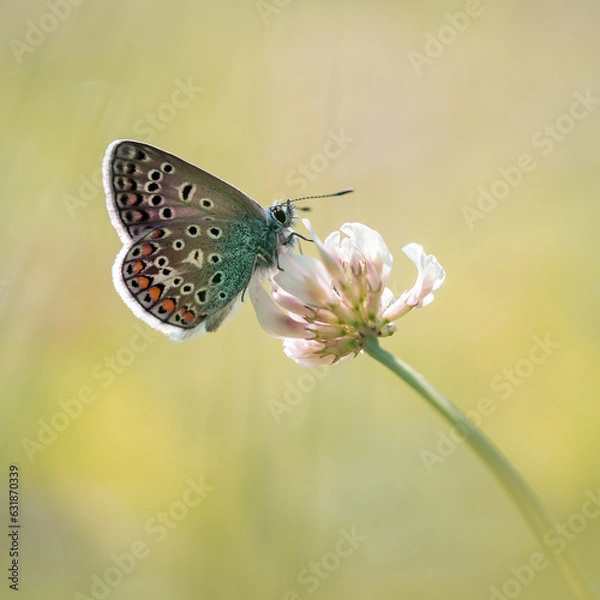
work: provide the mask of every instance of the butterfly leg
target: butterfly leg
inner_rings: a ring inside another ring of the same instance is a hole
[[[292,238],[297,237],[305,241],[309,242],[313,242],[313,240],[304,236],[303,235],[296,232],[292,232],[284,241],[283,243],[284,245],[288,245],[292,242]]]

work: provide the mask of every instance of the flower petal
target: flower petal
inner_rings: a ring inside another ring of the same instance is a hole
[[[396,320],[411,310],[414,306],[407,304],[407,297],[408,289],[395,301],[383,311],[382,318],[387,321],[392,321]]]
[[[313,340],[291,339],[284,340],[284,354],[302,366],[310,368],[325,364],[329,365],[344,360],[357,353],[356,349],[345,353],[340,353],[323,343]]]
[[[329,251],[332,244],[328,243],[331,237],[335,238],[337,235],[338,245],[339,243],[339,231],[334,232],[328,236],[324,244],[320,239],[312,227],[311,222],[307,219],[302,219],[302,222],[310,234],[312,239],[331,278],[337,282],[344,282],[345,275],[335,254]]]
[[[332,289],[329,274],[324,265],[315,258],[309,256],[290,254],[280,255],[280,265],[282,270],[273,276],[273,281],[288,293],[296,297],[302,302],[308,305],[318,306],[340,302],[338,298]]]
[[[434,300],[434,292],[441,288],[445,278],[445,272],[434,255],[427,255],[421,245],[412,242],[402,249],[418,268],[417,280],[412,288],[404,291],[398,300],[397,300],[384,311],[383,318],[390,321],[395,320],[413,308],[418,308],[426,306]]]
[[[301,316],[307,314],[307,305],[298,298],[282,289],[272,278],[271,281],[271,292],[273,300],[281,307],[289,313]]]
[[[391,289],[386,287],[383,291],[381,295],[381,309],[386,310],[395,300],[394,294]]]
[[[346,223],[340,228],[342,232],[349,236],[352,244],[355,248],[362,256],[367,265],[367,276],[373,290],[377,290],[386,283],[392,268],[393,258],[381,234],[361,223]]]
[[[310,368],[325,364],[332,364],[336,357],[332,355],[322,354],[324,347],[322,344],[313,340],[289,339],[284,339],[284,354],[302,366]]]
[[[380,271],[385,267],[391,268],[393,262],[393,258],[383,238],[380,233],[361,223],[346,223],[339,229],[351,239],[353,243],[360,252],[369,262],[375,264]]]
[[[421,245],[414,243],[410,243],[402,249],[408,257],[412,260],[417,267],[419,272],[417,281],[410,292],[409,303],[417,307],[422,307],[431,303],[434,298],[433,292],[440,289],[445,279],[445,271],[434,255],[427,255]]]
[[[271,336],[279,338],[306,338],[313,337],[313,333],[308,328],[306,322],[293,318],[279,310],[277,306],[258,281],[252,279],[248,287],[248,292],[259,322],[265,331]]]

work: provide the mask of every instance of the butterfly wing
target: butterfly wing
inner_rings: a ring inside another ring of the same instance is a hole
[[[171,154],[147,144],[128,140],[114,142],[108,148],[102,169],[110,218],[124,245],[113,266],[113,279],[118,292],[135,315],[176,342],[197,332],[216,330],[231,311],[237,299],[248,284],[254,268],[258,243],[268,224],[264,210],[240,190]]]
[[[135,239],[147,231],[172,219],[184,219],[196,214],[195,210],[199,210],[209,216],[215,209],[221,218],[233,218],[246,215],[260,219],[266,219],[263,208],[240,190],[194,165],[157,147],[133,140],[116,140],[107,149],[103,164],[103,179],[107,200],[107,206],[112,223],[123,242]]]

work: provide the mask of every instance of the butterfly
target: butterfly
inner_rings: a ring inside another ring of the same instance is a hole
[[[300,199],[277,202],[267,208],[262,207],[240,190],[194,165],[161,149],[139,141],[117,139],[108,146],[103,163],[103,180],[110,219],[123,244],[112,269],[114,285],[122,299],[137,317],[175,341],[180,341],[197,333],[216,331],[229,315],[254,276],[263,276],[278,268],[278,254],[294,247],[298,235],[293,229],[297,211],[292,203]],[[345,190],[332,195],[340,195],[352,190]]]

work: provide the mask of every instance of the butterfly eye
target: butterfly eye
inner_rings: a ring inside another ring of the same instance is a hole
[[[272,213],[276,220],[282,224],[286,224],[288,220],[288,215],[286,211],[282,208],[278,206],[273,209]]]

